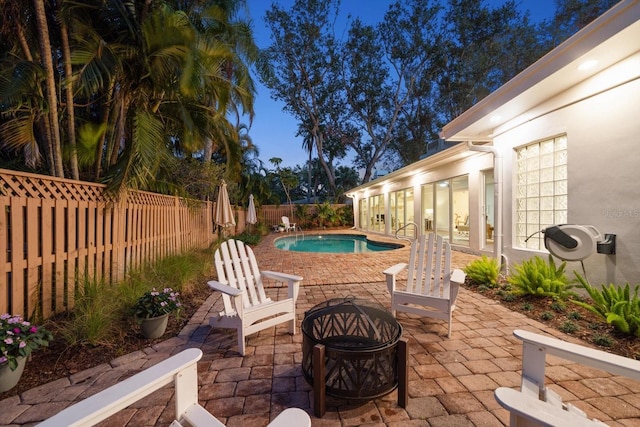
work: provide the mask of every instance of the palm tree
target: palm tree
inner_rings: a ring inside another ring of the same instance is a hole
[[[76,141],[75,122],[75,109],[73,91],[73,72],[71,58],[71,50],[69,38],[69,29],[63,11],[63,2],[58,2],[60,33],[60,38],[65,79],[64,84],[65,90],[67,121],[67,134],[69,146],[69,160],[72,178],[78,181],[79,175]]]
[[[33,24],[35,20],[32,4],[4,0],[0,0],[0,8],[3,12],[0,16],[0,57],[2,61],[0,71],[0,103],[2,118],[0,125],[0,138],[3,148],[15,153],[22,153],[27,168],[36,169],[41,165],[43,158],[42,152],[44,147],[47,165],[51,174],[55,171],[50,155],[50,146],[40,147],[38,135],[45,135],[49,128],[46,113],[47,102],[40,85],[43,73],[39,61],[36,29]]]
[[[307,151],[309,156],[307,166],[307,203],[311,203],[312,191],[312,157],[314,146],[314,138],[312,132],[307,131],[303,126],[299,126],[297,136],[303,135],[302,148]]]
[[[202,152],[207,140],[215,141],[217,151],[223,150],[228,154],[227,163],[240,156],[241,141],[237,129],[229,122],[228,113],[253,115],[254,86],[248,70],[258,53],[248,24],[235,20],[236,11],[246,3],[229,0],[177,1],[149,0],[88,0],[81,2],[58,0],[56,9],[44,9],[44,0],[34,0],[26,12],[13,1],[0,0],[4,15],[1,19],[3,34],[13,34],[0,43],[4,60],[0,74],[0,102],[3,118],[0,128],[1,142],[8,148],[25,150],[29,164],[37,165],[40,150],[35,141],[42,139],[51,174],[62,175],[63,168],[60,146],[60,123],[66,124],[70,149],[69,166],[73,177],[92,175],[94,179],[109,182],[114,189],[126,186],[148,189],[172,156],[190,156]],[[29,23],[37,22],[39,41],[31,35]],[[47,72],[41,74],[37,60],[42,60]],[[57,30],[55,37],[46,33],[47,28]],[[40,48],[40,58],[28,55]],[[23,50],[20,61],[12,52]],[[54,10],[59,12],[59,17],[46,16]],[[66,86],[55,88],[56,80]],[[41,90],[41,75],[46,78]],[[11,66],[7,67],[7,58],[11,58]],[[62,102],[55,97],[62,93]]]
[[[238,144],[238,138],[225,113],[239,104],[242,108],[252,109],[252,85],[239,56],[210,29],[205,25],[219,21],[210,9],[196,8],[187,12],[172,9],[166,3],[153,1],[144,8],[144,19],[118,7],[119,1],[107,1],[103,6],[96,0],[93,4],[87,4],[85,8],[99,8],[104,19],[85,29],[88,33],[87,40],[76,53],[76,58],[84,58],[82,70],[77,79],[87,99],[95,92],[103,94],[108,101],[95,106],[94,118],[107,125],[98,127],[98,134],[86,132],[93,141],[84,141],[84,145],[96,146],[96,171],[100,172],[100,164],[104,162],[108,179],[114,188],[120,188],[124,185],[148,189],[169,155],[192,155],[204,149],[207,140],[217,141],[216,148]]]
[[[56,84],[56,74],[54,70],[52,51],[52,46],[49,34],[47,14],[45,9],[44,0],[33,0],[34,12],[39,38],[39,42],[41,59],[45,74],[45,91],[48,104],[48,119],[45,125],[46,144],[45,145],[49,162],[50,171],[53,176],[64,177],[62,158],[60,132],[58,116],[58,106]]]

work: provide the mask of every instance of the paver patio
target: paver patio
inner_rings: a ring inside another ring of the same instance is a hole
[[[312,389],[305,381],[300,367],[302,334],[288,335],[285,324],[256,334],[248,339],[247,356],[241,357],[237,352],[235,331],[209,328],[207,319],[221,309],[220,294],[213,294],[190,320],[179,336],[97,367],[70,376],[0,401],[0,425],[31,426],[74,402],[91,395],[187,347],[200,347],[205,355],[198,365],[201,403],[218,418],[230,426],[250,425],[254,427],[265,425],[286,407],[300,407],[311,415],[313,426],[508,426],[508,413],[497,404],[492,393],[498,386],[519,387],[522,344],[511,335],[514,329],[544,332],[568,341],[585,344],[518,313],[512,312],[494,301],[462,288],[454,316],[452,338],[447,340],[445,322],[432,319],[423,319],[402,313],[397,316],[409,341],[409,403],[406,409],[397,406],[397,395],[395,391],[382,398],[363,403],[349,402],[328,397],[326,414],[322,419],[314,418]],[[304,279],[297,306],[297,317],[300,322],[306,310],[327,299],[352,295],[376,301],[389,308],[389,299],[382,271],[390,265],[408,260],[408,248],[370,254],[308,254],[279,251],[271,244],[278,235],[271,234],[255,250],[261,269],[300,274]],[[640,383],[551,357],[547,373],[548,381],[566,402],[570,402],[611,426],[640,426]],[[105,426],[157,426],[170,424],[173,408],[173,386],[168,386],[101,423]],[[473,259],[472,255],[454,252],[454,265],[460,268]],[[269,295],[277,298],[286,288],[269,288]]]

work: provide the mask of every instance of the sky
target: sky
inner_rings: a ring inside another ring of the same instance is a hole
[[[302,149],[302,137],[296,136],[298,125],[296,119],[282,109],[284,104],[271,98],[269,89],[262,85],[256,75],[255,80],[257,91],[254,107],[255,114],[249,133],[253,143],[258,147],[260,153],[259,158],[268,169],[274,168],[269,159],[275,157],[282,159],[282,167],[293,167],[297,165],[304,165],[308,158],[308,152]],[[394,0],[342,0],[341,4],[340,13],[345,16],[349,14],[360,17],[365,24],[375,24],[381,21],[388,7]],[[269,30],[264,22],[264,14],[271,6],[272,0],[247,0],[250,16],[254,26],[254,37],[257,45],[261,48],[267,48],[271,42]],[[515,0],[522,12],[529,11],[532,22],[538,22],[551,17],[555,9],[554,0]],[[484,0],[485,4],[495,7],[505,4],[506,0]],[[285,8],[289,8],[295,0],[278,0],[274,2]],[[348,157],[337,162],[342,165],[349,166]]]

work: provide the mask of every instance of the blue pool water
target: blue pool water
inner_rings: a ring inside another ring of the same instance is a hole
[[[276,239],[274,243],[276,248],[284,250],[300,252],[331,253],[360,253],[386,251],[396,249],[403,245],[389,243],[377,242],[369,240],[364,236],[358,235],[324,234],[325,235],[289,236]]]

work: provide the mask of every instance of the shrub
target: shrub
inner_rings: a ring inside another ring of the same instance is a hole
[[[120,318],[122,301],[118,293],[119,287],[111,287],[102,281],[85,277],[76,290],[73,310],[61,318],[56,325],[56,335],[60,334],[68,345],[82,345],[86,344],[93,346],[108,344],[115,334],[115,326]]]
[[[522,304],[522,309],[526,311],[531,311],[533,309],[533,305],[530,303],[528,302],[526,302]]]
[[[601,290],[596,289],[589,284],[586,279],[576,272],[576,276],[581,287],[585,289],[593,301],[593,303],[589,303],[572,299],[572,302],[594,313],[623,333],[640,337],[640,299],[638,295],[640,288],[637,284],[632,291],[628,282],[624,287],[611,284],[607,286],[603,285]]]
[[[310,223],[311,219],[311,215],[309,211],[309,205],[305,204],[295,204],[295,214],[298,221],[298,225],[302,227],[308,227]]]
[[[580,320],[582,317],[583,316],[579,313],[581,312],[573,311],[568,314],[568,318],[575,320]]]
[[[480,259],[475,260],[466,266],[463,270],[472,282],[477,285],[484,285],[490,287],[494,287],[498,285],[499,267],[497,259],[493,258],[489,258],[483,255]]]
[[[516,300],[516,295],[515,295],[512,293],[504,293],[502,297],[503,301],[508,302],[512,302]]]
[[[572,287],[569,282],[564,272],[567,262],[563,262],[557,269],[553,259],[549,254],[549,259],[547,263],[541,258],[536,256],[530,260],[526,260],[514,266],[515,274],[510,275],[507,279],[509,283],[513,286],[513,292],[517,295],[531,295],[540,297],[544,296],[556,298],[565,298],[575,294],[568,290]]]
[[[557,301],[557,300],[552,302],[551,307],[553,310],[560,313],[565,311],[566,309],[566,305],[561,301]]]
[[[252,245],[257,245],[262,239],[262,235],[259,233],[251,233],[246,230],[243,232],[233,237],[235,240],[239,240],[244,242],[245,244]]]
[[[562,332],[567,333],[573,333],[577,331],[579,329],[577,325],[571,321],[566,321],[561,324],[559,328]]]
[[[594,344],[595,344],[602,347],[611,347],[613,344],[613,340],[608,335],[600,334],[595,334],[592,339]]]
[[[541,314],[541,319],[546,321],[549,320],[553,319],[555,317],[553,313],[548,311],[546,311]]]

